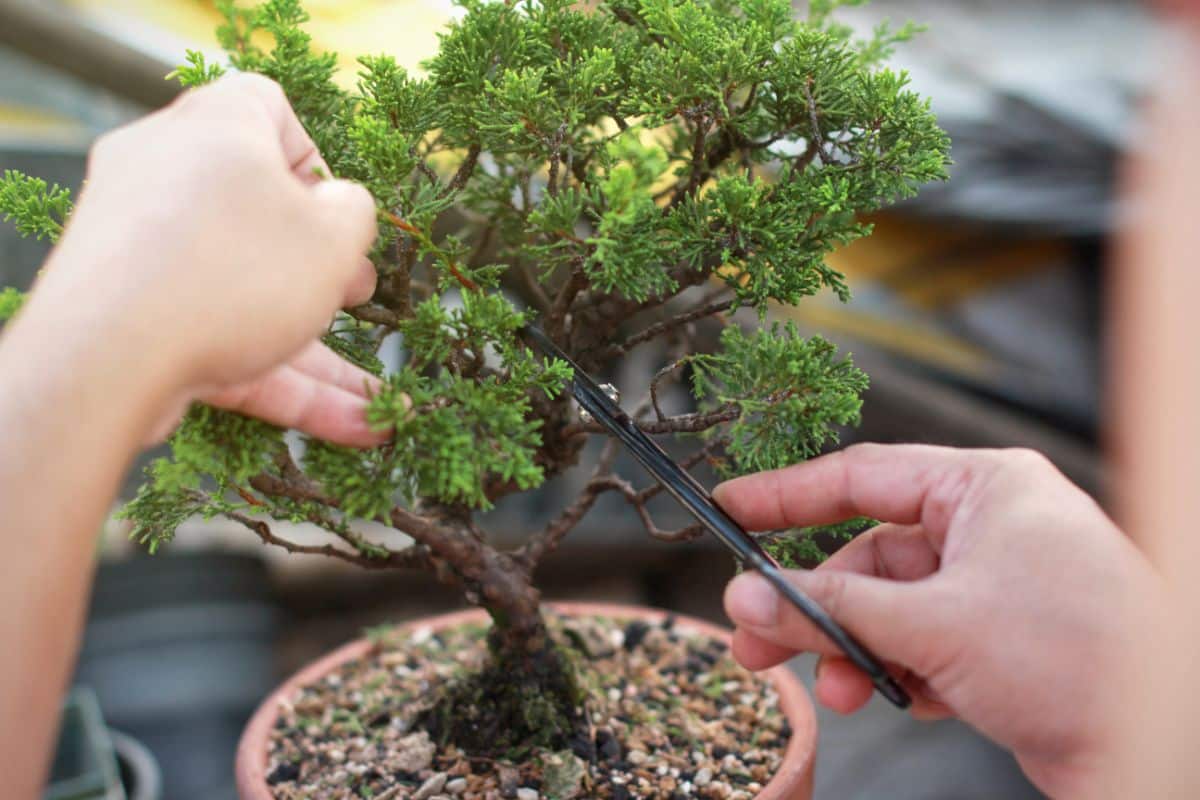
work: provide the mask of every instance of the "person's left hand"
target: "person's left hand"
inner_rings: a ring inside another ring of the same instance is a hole
[[[195,399],[201,402],[261,419],[283,427],[299,430],[320,439],[349,446],[373,446],[386,441],[388,435],[371,430],[365,419],[365,407],[371,393],[382,384],[378,378],[348,362],[319,342],[313,342],[289,361],[252,380],[200,392]],[[158,444],[178,426],[188,402],[180,402],[152,431],[147,444]]]
[[[233,75],[184,95],[165,109],[102,137],[90,152],[86,183],[65,232],[20,316],[93,359],[98,355],[89,346],[100,342],[117,367],[161,398],[145,429],[150,442],[166,437],[191,402],[198,401],[240,412],[342,445],[373,446],[386,441],[388,434],[371,430],[364,415],[369,393],[380,385],[377,378],[347,362],[316,340],[338,308],[366,302],[375,290],[375,271],[366,255],[376,235],[375,204],[363,186],[329,178],[330,171],[278,85],[259,75]]]

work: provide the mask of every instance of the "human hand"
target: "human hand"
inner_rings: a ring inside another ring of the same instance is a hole
[[[889,664],[914,698],[913,715],[926,720],[955,715],[1013,751],[1027,774],[1043,791],[1056,796],[1094,796],[1097,767],[1114,745],[1113,704],[1120,696],[1131,644],[1159,601],[1160,582],[1143,557],[1098,507],[1042,457],[1027,451],[969,451],[920,446],[861,445],[790,468],[737,479],[720,486],[715,495],[724,508],[750,530],[826,524],[862,515],[885,521],[853,541],[815,571],[788,573],[790,578]],[[726,610],[735,623],[734,654],[744,666],[758,671],[783,662],[800,650],[821,653],[814,695],[826,706],[846,714],[861,708],[871,697],[872,683],[755,573],[735,578],[725,595]]]
[[[135,379],[149,380],[163,396],[164,419],[150,435],[162,436],[190,401],[199,400],[237,410],[344,444],[371,446],[385,437],[368,429],[363,410],[373,377],[342,360],[315,341],[338,308],[367,301],[374,290],[375,274],[366,254],[376,235],[374,202],[364,188],[348,182],[319,178],[327,169],[278,85],[259,75],[236,75],[185,95],[169,107],[101,138],[90,153],[86,183],[75,211],[22,316],[52,318],[57,332],[107,344]]]

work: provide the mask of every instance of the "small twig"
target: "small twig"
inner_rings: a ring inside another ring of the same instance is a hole
[[[410,156],[415,160],[417,168],[430,182],[434,186],[440,185],[440,178],[437,174],[417,152],[415,147],[410,147],[409,152]]]
[[[820,129],[819,116],[812,90],[813,81],[810,76],[805,83],[804,87],[812,139],[810,146],[815,142],[818,154],[823,164],[828,163],[831,159],[824,149],[823,144],[823,136]]]
[[[555,551],[565,536],[578,525],[594,505],[601,494],[609,489],[610,470],[618,452],[616,439],[610,439],[606,444],[591,477],[575,501],[530,539],[514,556],[533,568],[547,555]]]
[[[470,146],[464,160],[460,165],[454,176],[440,195],[440,199],[444,199],[463,188],[473,173],[481,153],[481,145],[477,143]]]
[[[428,568],[429,562],[426,553],[420,548],[414,547],[401,551],[389,551],[387,557],[370,557],[357,552],[350,552],[332,544],[318,545],[301,545],[276,535],[265,521],[252,518],[236,512],[228,511],[223,515],[241,524],[259,536],[264,543],[280,547],[293,554],[315,555],[336,558],[366,569],[387,569]]]
[[[638,345],[657,338],[683,325],[730,310],[735,300],[730,299],[720,302],[710,303],[654,324],[642,331],[629,337],[622,342],[608,346],[598,354],[597,360],[607,360],[624,354]],[[722,293],[728,289],[722,287]]]
[[[659,370],[653,377],[650,383],[649,395],[652,407],[655,412],[657,420],[661,422],[667,418],[660,407],[659,398],[659,391],[660,383],[668,376],[675,374],[689,360],[685,357],[676,360]]]
[[[581,262],[576,263],[566,281],[557,294],[546,316],[546,322],[547,332],[552,336],[561,336],[565,331],[565,323],[566,317],[572,303],[578,294],[586,288],[588,281]]]

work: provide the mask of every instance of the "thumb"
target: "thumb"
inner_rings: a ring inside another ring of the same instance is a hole
[[[342,286],[344,305],[351,306],[366,302],[374,292],[376,275],[367,255],[377,236],[376,209],[372,195],[362,186],[354,182],[334,179],[320,182],[310,189],[316,219],[314,229],[323,240],[324,252],[331,252],[330,259]]]
[[[949,638],[938,628],[942,616],[939,605],[929,595],[929,581],[902,583],[843,571],[822,570],[814,572],[790,571],[785,574],[789,581],[812,598],[856,638],[885,661],[898,664],[920,673],[932,649]],[[725,610],[736,625],[747,630],[758,638],[791,650],[835,655],[841,652],[810,620],[788,602],[758,573],[746,572],[732,581],[725,594]]]

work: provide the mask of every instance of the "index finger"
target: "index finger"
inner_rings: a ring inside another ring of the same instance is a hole
[[[883,445],[864,444],[783,469],[734,479],[719,486],[713,494],[726,511],[751,531],[826,524],[863,516],[901,524],[922,524],[928,531],[945,532],[951,517],[968,490],[996,467],[986,451],[971,451],[920,445]]]

